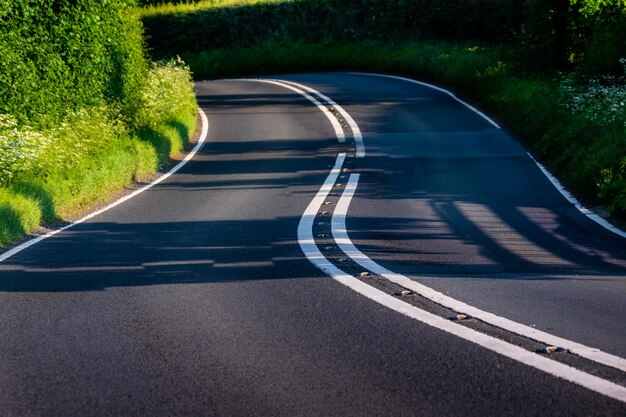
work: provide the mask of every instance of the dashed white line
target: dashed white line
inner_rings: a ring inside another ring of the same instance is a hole
[[[113,208],[153,187],[166,179],[179,170],[192,158],[193,158],[203,145],[207,137],[209,125],[206,115],[202,109],[198,108],[199,114],[201,118],[202,126],[200,135],[197,143],[185,158],[163,175],[151,183],[135,191],[96,211],[91,213],[72,223],[50,232],[44,235],[31,239],[0,255],[0,263],[22,251],[42,241],[70,228],[75,226],[88,220]]]

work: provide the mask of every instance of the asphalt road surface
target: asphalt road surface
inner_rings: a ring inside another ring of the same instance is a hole
[[[440,90],[399,79],[359,74],[305,74],[274,77],[299,85],[248,80],[211,81],[197,84],[198,103],[209,119],[208,138],[198,154],[179,171],[156,186],[103,213],[14,254],[0,263],[0,415],[368,416],[593,416],[626,416],[626,240],[588,218],[562,196],[517,141],[489,119]],[[563,342],[566,352],[535,353],[552,340]],[[450,321],[449,316],[474,310],[472,320]]]

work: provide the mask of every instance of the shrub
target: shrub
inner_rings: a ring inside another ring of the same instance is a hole
[[[190,108],[195,108],[195,96],[189,68],[180,58],[176,58],[168,61],[160,61],[156,63],[152,63],[145,79],[139,90],[138,98],[139,106],[134,116],[133,125],[144,128],[155,128],[162,124],[188,112]]]

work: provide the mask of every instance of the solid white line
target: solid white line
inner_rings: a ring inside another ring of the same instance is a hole
[[[395,311],[435,328],[458,337],[526,365],[584,387],[588,389],[626,403],[626,388],[616,384],[531,352],[502,340],[468,328],[422,310],[378,290],[339,270],[337,275],[332,275],[334,279],[361,294]]]
[[[411,83],[430,88],[443,93],[449,96],[455,100],[468,108],[474,112],[479,115],[497,129],[501,129],[501,127],[493,120],[485,114],[474,107],[468,103],[457,97],[456,95],[449,91],[440,87],[427,83],[411,79],[404,77],[382,74],[372,73],[365,73],[353,72],[350,74],[387,78],[399,80]]]
[[[540,163],[528,152],[528,156],[532,159],[542,172],[560,193],[583,214],[606,229],[622,237],[626,238],[626,233],[610,223],[595,213],[585,207],[569,192],[563,187],[559,180],[555,177]]]
[[[345,134],[339,122],[333,114],[319,101],[314,97],[302,90],[293,86],[278,80],[260,79],[242,79],[242,81],[247,81],[262,82],[277,85],[291,90],[301,95],[310,101],[318,107],[324,114],[328,119],[332,125],[335,132],[337,138],[340,143],[345,143]]]
[[[350,258],[364,268],[371,272],[382,276],[397,284],[414,291],[420,295],[457,312],[467,314],[493,325],[512,332],[547,344],[565,348],[582,357],[626,372],[626,360],[622,358],[585,345],[550,334],[479,309],[436,291],[405,276],[391,271],[378,264],[355,247],[347,232],[346,225],[346,219],[350,203],[353,197],[359,181],[359,174],[352,174],[334,211],[331,223],[333,236],[340,249]]]
[[[322,93],[309,87],[308,86],[291,81],[283,80],[276,80],[282,83],[290,84],[308,92],[316,95],[336,109],[346,121],[350,127],[355,141],[356,149],[356,158],[361,158],[365,157],[365,149],[362,134],[359,127],[355,121],[347,111],[330,98]]]
[[[163,175],[151,183],[135,191],[130,194],[119,199],[103,208],[91,213],[72,223],[33,239],[29,240],[18,246],[0,255],[0,262],[1,262],[30,247],[44,240],[57,234],[107,211],[155,186],[169,177],[183,167],[198,152],[205,142],[208,132],[208,120],[203,110],[198,108],[202,123],[201,133],[197,143],[188,155],[180,162]]]

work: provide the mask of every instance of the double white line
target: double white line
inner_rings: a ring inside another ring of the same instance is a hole
[[[303,214],[298,227],[298,241],[307,259],[326,274],[362,295],[404,315],[478,345],[514,360],[620,401],[626,402],[626,387],[608,381],[486,334],[458,324],[404,302],[365,283],[338,268],[323,255],[315,242],[313,231],[315,218],[338,179],[347,156],[341,152],[337,157],[335,164],[324,183]],[[527,326],[482,310],[445,295],[408,278],[403,275],[395,273],[379,265],[356,248],[347,233],[345,221],[350,203],[358,184],[360,174],[351,174],[332,216],[331,225],[333,238],[341,250],[351,259],[364,268],[456,312],[468,314],[484,322],[522,336],[550,345],[562,347],[583,358],[626,372],[626,360],[622,358]],[[342,107],[323,94],[307,86],[290,81],[261,79],[256,81],[278,85],[302,95],[318,107],[329,120],[340,143],[345,142],[346,136],[336,112],[351,129],[356,148],[355,157],[364,158],[365,152],[362,135],[356,122]],[[489,118],[465,103],[461,102],[496,126]]]

